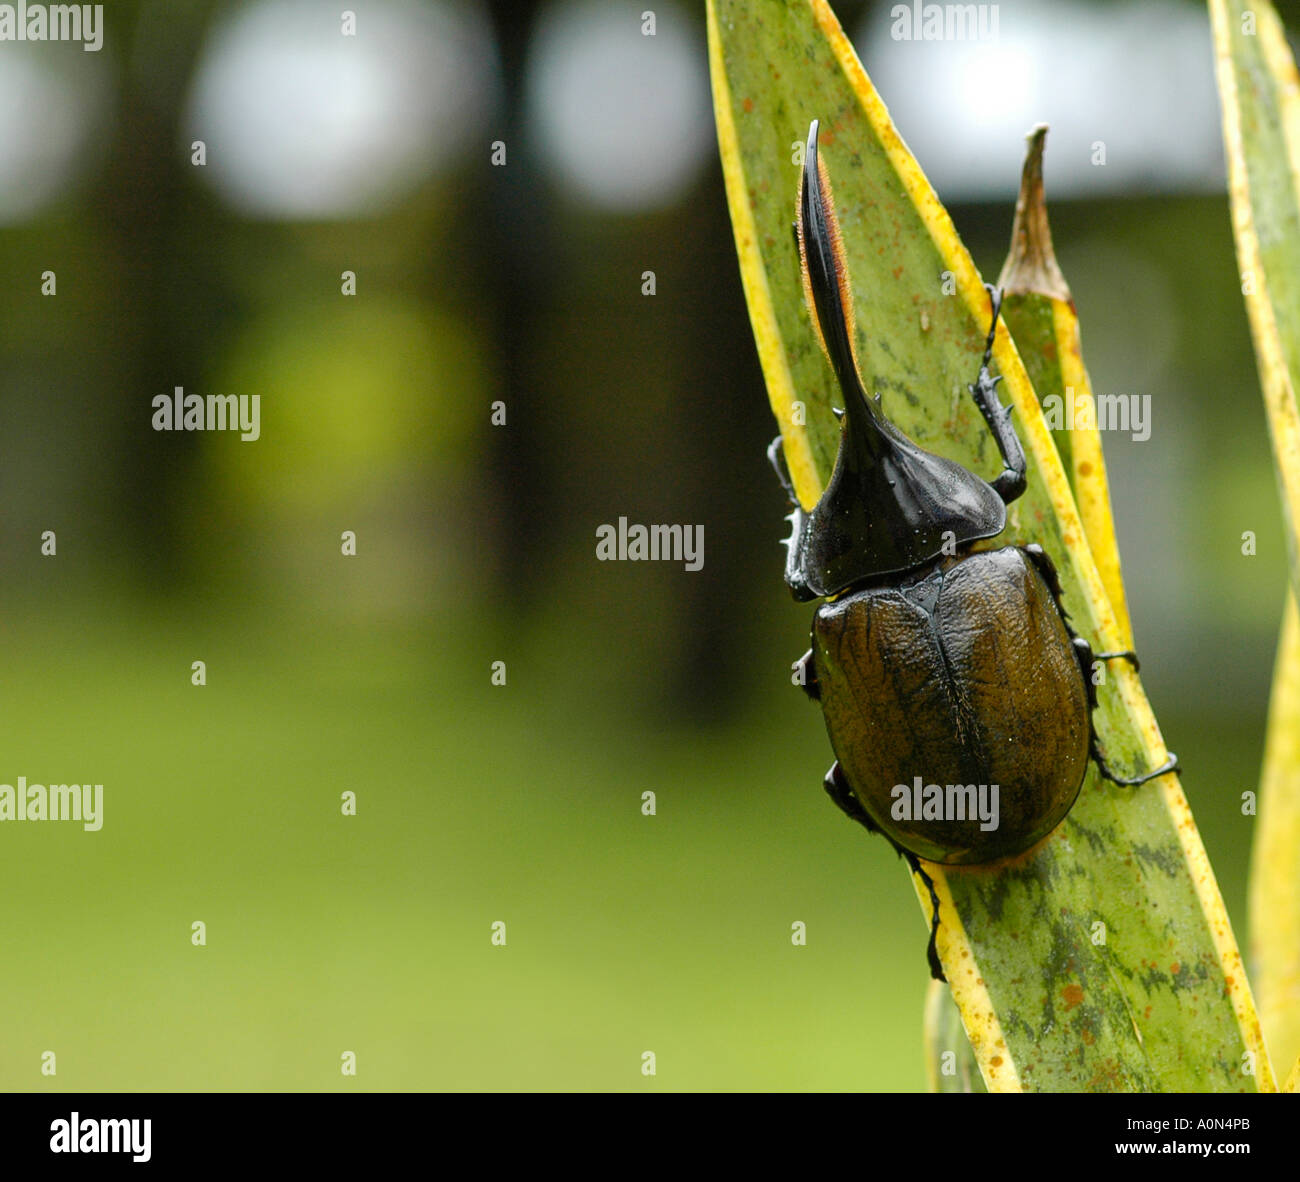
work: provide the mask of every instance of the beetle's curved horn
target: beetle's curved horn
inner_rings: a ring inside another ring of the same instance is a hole
[[[867,578],[907,570],[952,551],[946,548],[997,535],[1005,527],[1006,505],[996,489],[957,462],[926,451],[900,431],[864,389],[853,344],[853,302],[846,260],[825,169],[818,157],[818,122],[814,119],[809,130],[800,189],[796,227],[805,294],[822,345],[837,375],[846,411],[834,467],[822,495],[810,515],[807,530],[787,569],[787,580],[798,594],[834,595]]]
[[[818,154],[819,121],[815,119],[810,124],[804,160],[796,226],[804,292],[820,342],[836,373],[850,418],[856,419],[863,408],[873,421],[875,416],[861,381],[853,342],[854,322],[852,290],[838,222],[832,202],[829,178]]]

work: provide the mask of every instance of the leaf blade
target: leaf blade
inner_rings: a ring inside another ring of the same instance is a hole
[[[1272,688],[1249,890],[1252,965],[1266,1037],[1280,1064],[1300,1056],[1300,903],[1297,899],[1297,869],[1300,862],[1300,774],[1300,627],[1297,623],[1295,594],[1300,585],[1300,429],[1295,388],[1300,381],[1300,131],[1300,80],[1278,16],[1266,0],[1245,7],[1237,0],[1209,0],[1221,103],[1234,236],[1285,518],[1291,576]]]

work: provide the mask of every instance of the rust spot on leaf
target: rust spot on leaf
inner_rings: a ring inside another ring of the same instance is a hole
[[[1090,461],[1083,461],[1078,466],[1078,474],[1083,477],[1087,477],[1091,475],[1093,470]]]
[[[747,97],[743,101],[743,109],[745,113],[750,113],[753,109],[753,103],[752,99]]]
[[[1077,984],[1072,984],[1064,988],[1062,992],[1066,1010],[1068,1011],[1081,1004],[1084,998],[1084,992],[1081,986]]]

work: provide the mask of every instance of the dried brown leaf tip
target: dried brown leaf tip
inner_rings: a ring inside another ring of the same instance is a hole
[[[1024,166],[1013,226],[1011,247],[998,282],[1006,295],[1039,294],[1065,301],[1070,300],[1070,290],[1055,258],[1046,207],[1043,178],[1043,157],[1048,126],[1040,123],[1027,137],[1029,147]]]

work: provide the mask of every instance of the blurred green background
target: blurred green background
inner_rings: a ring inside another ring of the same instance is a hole
[[[773,430],[742,297],[710,118],[701,6],[646,2],[356,2],[357,36],[342,36],[339,5],[285,0],[191,3],[109,4],[104,50],[0,43],[0,519],[3,781],[104,783],[105,826],[0,825],[0,1089],[920,1089],[925,928],[902,865],[829,806],[819,784],[831,756],[819,715],[788,682],[811,617],[782,584],[785,504],[763,454]],[[1274,478],[1230,234],[1207,23],[1196,3],[1011,3],[994,45],[893,43],[887,4],[834,5],[986,276],[1001,269],[1027,127],[1048,120],[1047,182],[1058,254],[1076,297],[1095,392],[1151,395],[1151,439],[1104,439],[1142,671],[1242,941],[1251,819],[1240,815],[1240,793],[1256,786],[1285,567]],[[180,385],[189,393],[261,395],[262,438],[153,432],[151,399]],[[704,526],[705,567],[595,561],[595,527],[619,519]],[[57,557],[40,555],[42,531],[57,531]],[[1052,67],[1067,27],[1070,69]]]

